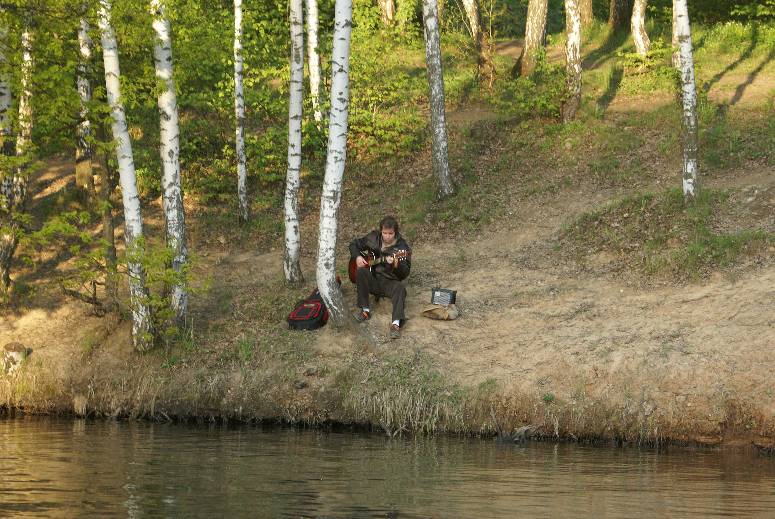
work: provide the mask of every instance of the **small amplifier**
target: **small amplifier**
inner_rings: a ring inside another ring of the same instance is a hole
[[[456,291],[440,288],[432,288],[432,293],[431,304],[435,304],[442,305],[446,306],[451,304],[455,304],[456,298]]]

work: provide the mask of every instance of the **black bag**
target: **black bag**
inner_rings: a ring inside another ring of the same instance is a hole
[[[329,312],[322,299],[319,290],[316,288],[309,297],[298,302],[287,318],[290,329],[299,330],[314,330],[322,327],[327,323],[329,316]]]

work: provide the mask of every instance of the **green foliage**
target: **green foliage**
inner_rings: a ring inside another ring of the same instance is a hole
[[[680,78],[679,73],[670,63],[670,59],[672,51],[670,44],[661,38],[657,38],[652,41],[651,46],[646,56],[641,56],[636,52],[632,52],[621,50],[616,54],[620,58],[619,62],[624,70],[624,76],[619,91],[624,94],[636,95],[641,94],[648,95],[657,92],[666,92],[671,93],[676,90]]]
[[[402,30],[409,33],[421,34],[422,30],[422,4],[421,0],[397,0],[396,21]]]
[[[770,20],[775,19],[775,0],[760,0],[762,1],[754,2],[736,3],[734,7],[731,11],[731,14],[737,18],[751,20]]]
[[[536,68],[533,74],[527,77],[509,78],[499,78],[496,82],[495,94],[490,98],[490,102],[501,112],[505,115],[516,118],[524,118],[534,116],[550,117],[554,118],[559,117],[561,104],[565,94],[565,72],[562,66],[547,63],[545,48],[539,52]]]
[[[187,262],[179,272],[171,267],[176,252],[165,245],[150,244],[144,237],[139,237],[135,241],[131,250],[119,257],[119,266],[128,271],[127,267],[128,263],[140,263],[144,269],[147,293],[142,303],[150,308],[152,328],[157,338],[165,344],[178,340],[180,336],[185,334],[187,330],[181,330],[174,322],[175,315],[168,294],[170,287],[181,285],[190,295],[206,288],[206,282],[198,285],[192,283],[192,269],[197,258],[189,257]]]
[[[357,38],[359,34],[367,35],[372,34],[380,29],[383,25],[381,19],[380,10],[376,3],[370,2],[353,2],[353,26],[356,33],[355,37]]]
[[[709,59],[717,61],[719,56],[737,55],[744,59],[757,58],[767,56],[773,49],[775,38],[775,25],[757,22],[728,21],[707,27],[699,26],[693,35],[698,59]]]
[[[775,0],[693,0],[688,3],[690,21],[694,23],[703,23],[707,24],[735,20],[745,21],[756,20],[772,20],[775,16]],[[672,0],[650,0],[649,5],[650,14],[656,16],[664,23],[669,23]]]
[[[108,300],[108,294],[103,298],[98,297],[97,287],[106,285],[107,277],[115,274],[115,268],[107,259],[108,245],[104,240],[95,238],[90,230],[92,215],[87,211],[72,210],[56,214],[45,221],[41,228],[24,236],[22,243],[27,253],[21,258],[32,264],[42,263],[43,254],[56,254],[60,256],[64,254],[72,258],[72,268],[66,269],[53,276],[53,280],[69,295],[91,304],[96,314],[100,314],[117,302]]]

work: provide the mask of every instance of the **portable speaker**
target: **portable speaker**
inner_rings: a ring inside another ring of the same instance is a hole
[[[456,291],[440,288],[432,288],[432,293],[431,304],[446,305],[454,304],[456,300]]]

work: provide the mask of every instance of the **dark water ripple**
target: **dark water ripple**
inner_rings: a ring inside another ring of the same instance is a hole
[[[445,438],[391,439],[376,435],[274,429],[210,427],[19,418],[0,421],[0,517],[442,517],[602,517],[606,518],[697,517],[775,517],[775,459],[747,453],[672,448],[659,452],[652,450],[596,448],[574,445],[531,444],[525,447],[502,445],[486,440]]]

